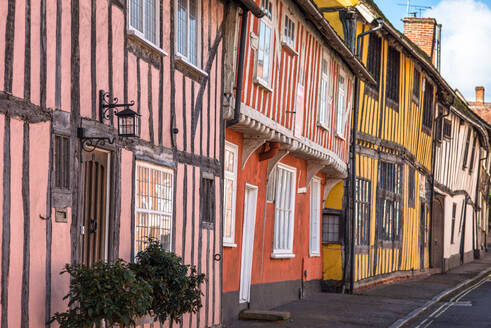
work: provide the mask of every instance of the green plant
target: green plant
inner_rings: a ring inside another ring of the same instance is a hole
[[[50,322],[57,321],[61,328],[84,328],[101,327],[102,321],[106,322],[106,327],[113,327],[116,323],[120,327],[130,327],[135,325],[134,319],[145,315],[149,310],[152,301],[151,292],[151,287],[147,282],[136,277],[125,262],[119,259],[114,264],[101,262],[95,264],[91,267],[80,265],[66,265],[64,270],[60,274],[68,273],[71,277],[69,293],[64,298],[69,300],[67,312],[55,313]]]
[[[148,247],[144,250],[139,252],[136,257],[136,263],[130,264],[130,268],[134,271],[137,278],[147,281],[153,288],[151,311],[149,313],[156,320],[163,322],[169,318],[172,322],[181,322],[183,313],[195,313],[202,307],[201,298],[202,293],[200,287],[205,279],[205,274],[198,274],[195,266],[184,265],[182,259],[173,253],[165,251],[161,243],[154,240],[149,240]]]

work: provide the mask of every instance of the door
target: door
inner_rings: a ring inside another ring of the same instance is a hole
[[[108,229],[107,224],[108,175],[109,159],[108,153],[97,150],[91,152],[84,152],[82,165],[81,165],[83,181],[83,230],[82,264],[91,265],[96,262],[107,260],[107,233]]]
[[[434,199],[434,207],[433,209],[434,213],[432,221],[432,237],[431,260],[431,264],[433,268],[442,268],[443,254],[443,233],[444,211],[444,198],[436,196]]]
[[[250,300],[250,292],[252,268],[252,264],[254,241],[254,236],[256,212],[256,208],[258,188],[256,186],[246,185],[245,190],[244,216],[242,246],[241,269],[241,277],[240,284],[239,303],[248,303]]]

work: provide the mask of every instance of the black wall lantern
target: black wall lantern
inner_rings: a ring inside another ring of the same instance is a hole
[[[110,121],[110,125],[113,126],[113,115],[117,116],[118,130],[118,136],[123,137],[140,137],[141,128],[140,119],[141,115],[131,109],[134,104],[134,100],[127,104],[118,104],[118,98],[114,97],[111,97],[110,93],[100,89],[99,94],[99,120],[102,124],[106,120]],[[81,140],[82,149],[88,152],[92,152],[99,146],[103,146],[106,142],[110,144],[114,144],[114,138],[106,137],[93,137],[85,136],[83,128],[78,128],[78,136]],[[119,108],[124,108],[118,112]]]

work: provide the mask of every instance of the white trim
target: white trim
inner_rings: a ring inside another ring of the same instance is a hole
[[[142,212],[150,214],[155,214],[164,215],[170,217],[169,234],[170,234],[169,243],[169,251],[173,251],[172,238],[173,212],[174,206],[175,206],[173,198],[171,202],[173,208],[169,213],[161,211],[150,210],[146,209],[141,209],[137,207],[136,196],[138,185],[138,167],[146,168],[150,170],[156,170],[170,175],[172,183],[172,199],[174,195],[173,191],[175,187],[174,178],[174,170],[168,167],[162,166],[139,160],[135,161],[134,185],[133,194],[135,198],[134,206],[133,210],[135,217],[134,227],[135,231],[135,235],[132,241],[133,242],[135,255],[136,256],[137,251],[136,236],[137,214],[138,212]]]
[[[144,0],[140,0],[142,7],[141,6],[142,14],[142,27],[143,33],[131,25],[131,0],[127,0],[126,4],[128,9],[127,22],[126,22],[128,34],[136,37],[155,50],[166,56],[169,55],[160,48],[160,28],[161,24],[160,19],[160,1],[158,0],[155,1],[154,16],[155,14],[155,24],[154,28],[155,36],[155,43],[145,38],[145,34],[146,16]]]
[[[258,23],[258,36],[257,34],[258,41],[258,45],[256,51],[255,61],[254,68],[254,81],[268,90],[272,91],[271,89],[273,66],[273,62],[274,50],[273,48],[275,35],[275,30],[273,24],[273,19],[275,14],[274,5],[272,0],[267,0],[271,5],[271,12],[272,18],[270,19],[267,15],[260,19]],[[261,27],[261,23],[270,29],[269,45],[268,64],[268,76],[269,78],[267,82],[262,76],[258,76],[258,70],[257,72],[259,58],[259,54],[261,41],[261,35],[260,31]]]
[[[133,37],[137,39],[156,52],[163,56],[168,56],[168,53],[161,48],[155,44],[144,38],[141,32],[140,32],[129,25],[128,24],[127,32],[128,36]]]
[[[238,161],[238,147],[239,146],[225,140],[225,151],[228,150],[234,155],[234,163],[233,172],[230,172],[225,169],[225,157],[224,160],[224,176],[223,205],[223,219],[224,217],[223,226],[223,247],[236,247],[235,240],[236,211],[237,185]],[[231,215],[231,220],[230,224],[231,228],[231,237],[226,237],[225,235],[226,221],[225,223],[226,213],[226,179],[232,180],[232,184]]]
[[[320,256],[321,232],[321,204],[322,200],[321,193],[321,179],[315,176],[314,176],[310,183],[310,203],[309,228],[310,226],[309,233],[309,257],[316,257]],[[312,238],[314,230],[313,221],[313,214],[317,215],[317,249],[313,249],[313,238]],[[317,183],[318,189],[318,199],[313,199],[313,188]],[[318,204],[317,213],[313,213],[312,205],[315,200]]]
[[[207,78],[208,74],[199,68],[202,66],[200,52],[201,54],[202,43],[200,30],[202,25],[201,16],[202,7],[201,6],[201,1],[196,2],[197,6],[196,21],[197,28],[196,29],[196,64],[192,63],[189,58],[189,0],[187,0],[186,29],[186,50],[188,53],[186,54],[179,52],[178,40],[179,32],[178,16],[178,12],[179,8],[178,3],[179,0],[170,0],[175,2],[174,18],[175,26],[174,36],[175,38],[175,53],[176,59],[179,57],[181,61],[192,66],[199,71],[206,74],[205,75]]]
[[[331,87],[332,87],[331,82],[332,78],[330,68],[331,60],[328,52],[324,49],[322,52],[320,64],[319,85],[319,89],[317,111],[317,125],[328,131],[330,130],[331,126],[332,102],[332,97],[330,93]],[[325,99],[325,106],[323,109],[321,100],[324,95]],[[326,71],[327,72],[323,73],[323,64],[324,60],[326,64]],[[325,81],[325,92],[323,95],[322,85]],[[321,118],[321,108],[324,113],[324,119]]]
[[[344,140],[345,126],[346,121],[344,116],[347,116],[347,105],[348,101],[347,96],[348,96],[347,91],[347,87],[348,81],[345,73],[341,69],[338,78],[338,82],[336,87],[337,93],[336,95],[337,97],[335,121],[335,136]],[[343,81],[344,88],[341,94],[340,85],[341,87],[340,80],[342,77]],[[340,97],[342,93],[343,95],[342,104],[340,101]],[[340,115],[340,109],[342,114]],[[339,127],[341,131],[338,130]],[[338,123],[341,121],[341,124]]]
[[[296,187],[296,181],[297,177],[296,172],[296,168],[280,163],[278,163],[276,167],[276,172],[277,176],[276,183],[275,211],[274,224],[273,250],[270,258],[294,258],[293,249],[294,235],[295,213]],[[289,209],[289,216],[282,219],[283,223],[279,222],[280,218],[278,216],[278,210],[285,211],[284,209],[279,206],[287,207],[286,201],[290,200]],[[286,185],[287,179],[280,180],[278,176],[282,170],[292,174],[289,185]],[[278,248],[277,246],[281,241],[287,248]],[[285,219],[289,220],[289,221],[285,228]],[[290,192],[290,196],[288,198],[288,191]],[[280,193],[284,197],[279,197]],[[283,240],[279,240],[281,236]]]

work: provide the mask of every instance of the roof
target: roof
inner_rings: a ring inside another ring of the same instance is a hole
[[[310,0],[296,0],[295,2],[304,12],[307,17],[314,25],[317,29],[328,42],[330,47],[334,50],[358,77],[366,83],[375,84],[376,82],[359,58],[357,58],[335,31],[333,28],[321,13],[316,5]]]

